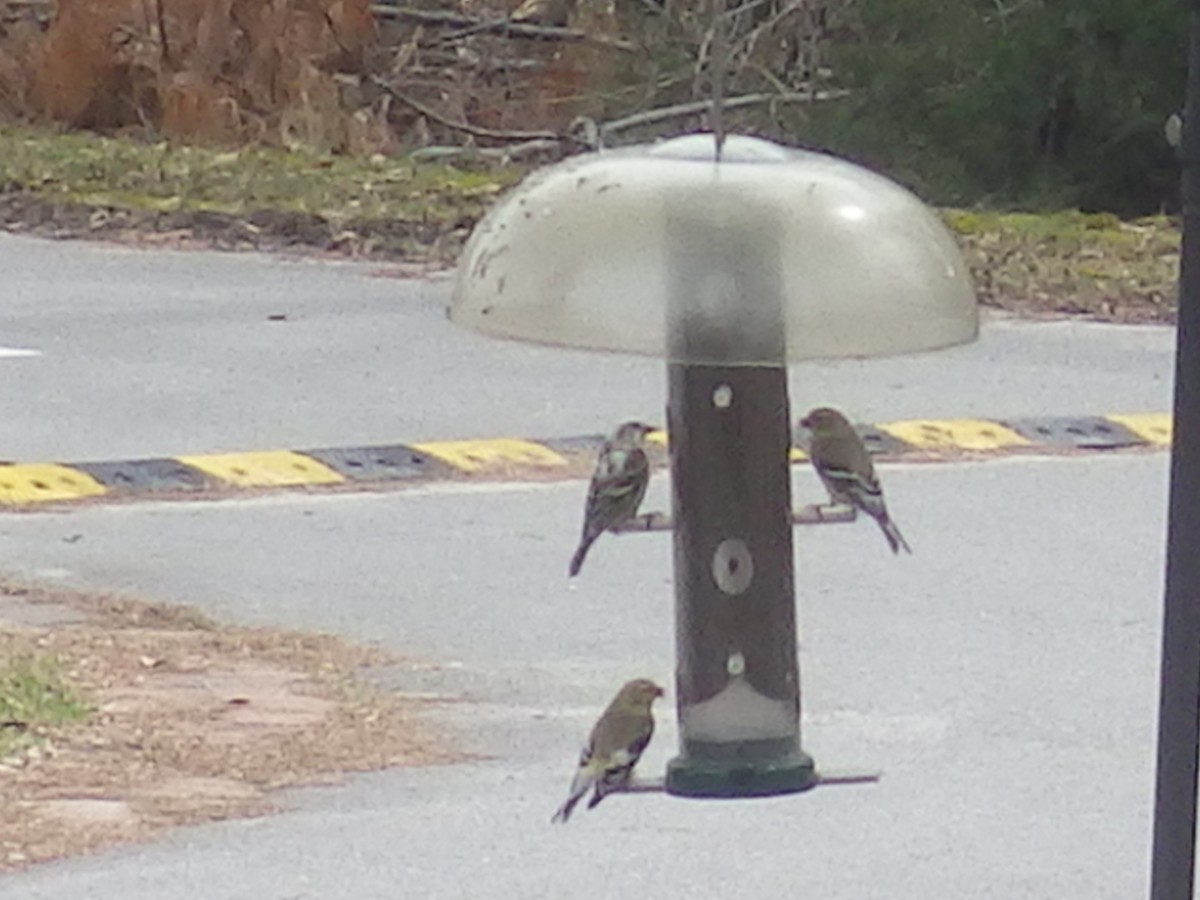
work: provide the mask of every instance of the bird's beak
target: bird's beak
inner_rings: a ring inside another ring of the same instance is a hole
[[[807,417],[800,419],[799,424],[801,427],[811,429],[810,419]]]

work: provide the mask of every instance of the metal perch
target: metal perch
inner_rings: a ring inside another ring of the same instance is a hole
[[[826,772],[817,772],[815,786],[823,786],[865,784],[874,784],[882,779],[882,771],[833,770]],[[644,778],[636,778],[624,785],[613,789],[611,793],[663,793],[666,789],[664,776]]]
[[[792,520],[793,525],[810,525],[854,522],[856,518],[856,510],[852,507],[828,504],[810,504],[793,511]],[[666,513],[654,511],[641,515],[615,526],[611,530],[616,533],[629,532],[673,531],[673,521]]]

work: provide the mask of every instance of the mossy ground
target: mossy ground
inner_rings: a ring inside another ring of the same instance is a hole
[[[38,744],[50,729],[84,719],[90,709],[77,689],[70,684],[59,663],[52,655],[37,650],[12,636],[0,633],[0,759]]]
[[[943,216],[956,235],[970,267],[982,303],[1024,315],[1078,315],[1108,321],[1131,322],[1168,322],[1174,319],[1177,303],[1177,282],[1179,267],[1180,231],[1176,221],[1161,216],[1123,222],[1112,214],[1071,211],[1043,214],[949,210]]]
[[[194,237],[225,246],[303,246],[362,255],[426,261],[450,261],[473,223],[485,212],[493,197],[521,177],[518,170],[500,166],[452,166],[379,156],[356,158],[317,153],[300,149],[248,148],[232,151],[154,143],[83,133],[62,134],[11,127],[0,129],[0,222],[11,228],[67,236],[113,236],[125,231],[194,232]]]

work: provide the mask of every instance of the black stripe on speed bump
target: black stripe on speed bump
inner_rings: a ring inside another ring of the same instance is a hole
[[[408,480],[427,478],[446,478],[456,474],[456,470],[440,460],[405,445],[347,448],[329,448],[313,450],[295,451],[319,461],[350,481],[365,482]]]
[[[142,460],[77,463],[70,464],[71,468],[85,472],[106,488],[120,492],[198,492],[221,487],[220,483],[200,471],[177,460],[165,458],[152,458]]]
[[[1051,446],[1100,449],[1137,446],[1147,442],[1119,423],[1099,416],[1083,416],[1079,417],[1024,417],[997,421],[1038,446]]]

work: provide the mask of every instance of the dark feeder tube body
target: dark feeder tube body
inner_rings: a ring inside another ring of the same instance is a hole
[[[672,794],[695,797],[753,797],[801,791],[816,784],[815,764],[800,746],[800,694],[797,652],[789,463],[791,427],[787,391],[786,351],[777,227],[747,203],[715,194],[679,202],[668,211],[672,282],[668,417],[672,484],[677,659],[676,687],[681,753],[668,766],[666,788]]]

